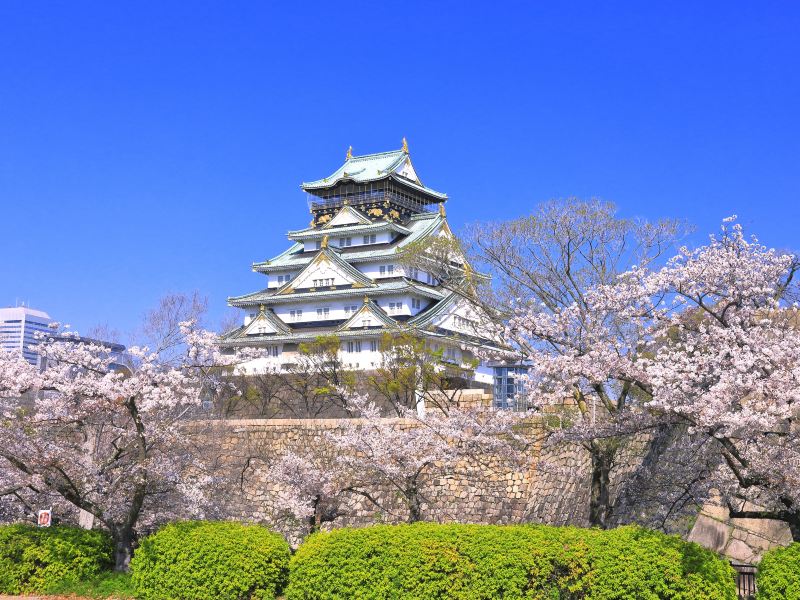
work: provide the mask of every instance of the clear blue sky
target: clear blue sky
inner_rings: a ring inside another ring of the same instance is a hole
[[[357,154],[396,148],[406,135],[417,170],[428,185],[449,193],[448,214],[456,228],[468,221],[516,217],[544,199],[574,195],[614,200],[626,216],[687,218],[704,236],[731,212],[770,245],[800,249],[800,2],[543,3],[313,2],[7,2],[0,4],[0,305],[23,299],[82,330],[103,322],[126,332],[164,292],[198,290],[209,297],[214,321],[226,311],[225,297],[259,289],[264,281],[249,266],[286,248],[285,230],[306,226],[309,216],[299,182],[326,176],[338,166],[351,143]]]

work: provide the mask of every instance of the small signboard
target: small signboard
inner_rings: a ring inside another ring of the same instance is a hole
[[[51,509],[46,510],[42,510],[38,511],[37,520],[37,525],[40,527],[50,527],[51,523],[52,513]]]

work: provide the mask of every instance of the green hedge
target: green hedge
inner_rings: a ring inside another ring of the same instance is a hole
[[[758,567],[757,580],[758,600],[800,600],[800,543],[794,543],[788,547],[776,549],[766,553]]]
[[[131,562],[132,581],[137,597],[143,600],[155,600],[179,598],[198,600],[219,600],[257,598],[273,598],[285,586],[290,554],[288,545],[282,537],[261,526],[226,522],[193,521],[170,524],[143,540]]]
[[[34,592],[47,592],[55,586],[96,576],[113,565],[113,549],[109,537],[102,532],[64,526],[55,526],[47,528],[39,528],[23,524],[0,526],[0,593],[15,594]]]
[[[359,529],[342,529],[310,536],[292,558],[290,580],[286,595],[289,600],[348,598],[370,599],[403,598],[480,599],[512,598],[551,599],[627,599],[736,600],[734,572],[728,563],[711,552],[675,537],[633,527],[604,531],[564,527],[526,526],[442,525],[422,523],[402,526],[376,526]]]

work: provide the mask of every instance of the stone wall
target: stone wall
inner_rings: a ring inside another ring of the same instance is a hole
[[[544,443],[544,428],[534,420],[530,426],[533,443],[527,468],[520,471],[509,471],[490,464],[462,465],[450,472],[440,473],[422,483],[422,517],[429,521],[497,524],[528,522],[556,525],[588,526],[591,462],[588,453],[578,444],[549,445]],[[268,475],[269,461],[290,450],[300,454],[305,448],[321,445],[327,433],[342,428],[345,419],[252,419],[240,420],[203,421],[201,425],[208,447],[217,457],[221,475],[226,481],[224,496],[215,499],[219,517],[256,522],[272,523],[276,490]],[[699,513],[689,539],[724,555],[736,563],[755,564],[767,549],[790,543],[791,537],[785,523],[748,519],[730,519],[725,508],[709,503]],[[407,514],[401,502],[385,490],[377,493],[383,508],[378,508],[362,497],[353,495],[347,499],[345,514],[334,521],[333,526],[364,525],[379,522],[398,522],[406,520]],[[624,479],[638,465],[646,438],[641,436],[620,452],[615,475],[612,479],[612,496],[616,495],[620,478]],[[401,419],[386,419],[401,427],[411,424]],[[471,397],[474,402],[485,402],[485,398]]]
[[[426,520],[489,523],[533,522],[553,524],[587,524],[590,461],[585,451],[575,446],[547,447],[543,446],[544,432],[540,425],[532,423],[531,434],[534,442],[527,469],[510,472],[492,464],[462,464],[451,471],[437,474],[422,483],[423,515]],[[211,441],[207,447],[217,455],[220,472],[230,484],[223,486],[226,495],[215,500],[221,517],[268,523],[273,513],[276,488],[267,476],[269,461],[289,450],[300,452],[310,446],[320,446],[326,433],[342,428],[344,419],[256,419],[206,422],[202,426]],[[360,496],[351,496],[347,504],[347,514],[334,522],[336,526],[402,521],[407,518],[402,505],[387,492],[380,495],[383,511]],[[386,419],[400,426],[407,425],[402,419]]]
[[[787,524],[780,521],[764,519],[730,518],[729,510],[717,500],[711,499],[700,512],[688,539],[723,555],[733,562],[740,564],[758,564],[766,550],[781,546],[786,546],[792,543],[792,536]],[[758,508],[747,506],[748,510]]]

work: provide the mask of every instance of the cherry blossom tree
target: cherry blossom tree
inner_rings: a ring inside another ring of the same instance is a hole
[[[620,274],[634,264],[644,268],[659,260],[686,228],[679,221],[663,220],[654,223],[618,217],[613,203],[571,199],[542,204],[531,215],[512,221],[474,225],[467,232],[465,246],[476,266],[493,275],[493,290],[480,289],[476,304],[488,305],[504,318],[497,328],[504,329],[503,341],[513,350],[514,362],[529,362],[534,368],[528,391],[530,406],[562,406],[568,397],[574,409],[566,419],[574,426],[554,431],[550,443],[564,441],[583,445],[592,460],[588,513],[590,524],[603,527],[609,525],[613,509],[612,477],[619,464],[620,450],[630,443],[628,423],[646,394],[635,378],[602,370],[596,364],[597,354],[607,349],[621,355],[637,353],[641,332],[614,311],[591,303],[591,293],[600,286],[616,287]]]
[[[286,535],[288,539],[298,542],[307,534],[318,531],[322,525],[347,514],[346,503],[346,491],[349,485],[348,476],[337,465],[336,459],[331,452],[331,447],[323,442],[312,448],[288,452],[272,462],[269,469],[268,478],[275,486],[274,508],[272,518],[272,524]]]
[[[23,492],[54,494],[98,520],[112,535],[115,546],[115,569],[127,570],[138,528],[147,528],[160,521],[203,513],[203,486],[211,481],[191,432],[184,425],[200,402],[204,387],[216,385],[221,365],[230,363],[233,357],[222,357],[215,347],[216,336],[196,327],[194,321],[175,322],[182,311],[173,311],[170,316],[156,319],[168,334],[166,343],[153,351],[141,346],[128,349],[129,363],[122,368],[110,346],[61,332],[46,336],[36,348],[48,366],[42,371],[13,354],[0,355],[0,471],[4,480],[0,492],[19,494]],[[166,357],[157,350],[167,349]]]
[[[800,392],[800,319],[796,306],[787,301],[796,295],[794,277],[799,265],[792,255],[779,253],[744,237],[740,226],[725,224],[721,236],[712,237],[710,243],[697,249],[684,248],[661,269],[635,268],[621,275],[615,282],[590,289],[581,301],[548,313],[534,310],[520,314],[508,325],[511,337],[525,331],[557,343],[579,327],[584,344],[565,354],[529,346],[539,403],[561,404],[569,393],[578,405],[591,397],[597,408],[593,421],[568,428],[563,435],[586,439],[619,439],[620,432],[649,431],[666,424],[687,428],[685,442],[703,453],[702,488],[722,490],[734,516],[777,518],[788,522],[796,538],[799,534],[800,458],[798,451],[797,404]],[[605,388],[612,381],[618,398],[626,399],[624,412],[609,403]],[[709,468],[708,458],[716,456],[718,468]],[[744,499],[758,504],[758,510],[744,504]]]
[[[795,256],[766,248],[755,238],[747,239],[733,217],[723,226],[722,236],[712,237],[709,244],[694,250],[684,248],[666,267],[651,274],[629,273],[626,294],[601,300],[611,307],[616,307],[646,328],[649,349],[632,368],[640,370],[653,399],[647,405],[648,411],[686,422],[692,434],[705,437],[721,459],[722,468],[715,472],[714,484],[723,494],[734,517],[774,518],[787,522],[795,540],[800,540],[800,430],[797,423],[800,394],[800,314],[794,300],[797,292],[795,275],[799,267]]]
[[[452,472],[468,463],[473,465],[492,462],[493,468],[521,469],[526,464],[529,443],[524,414],[480,408],[450,408],[447,412],[437,409],[428,411],[423,415],[413,409],[398,407],[401,417],[382,418],[379,408],[364,396],[350,396],[347,402],[358,418],[344,421],[341,429],[327,434],[325,444],[310,448],[302,457],[291,453],[278,460],[270,471],[272,478],[283,492],[279,495],[283,503],[297,518],[307,519],[313,529],[343,513],[343,498],[348,495],[360,496],[377,508],[395,517],[415,522],[423,519],[424,483],[439,474]],[[402,512],[398,512],[395,500],[399,501]]]

